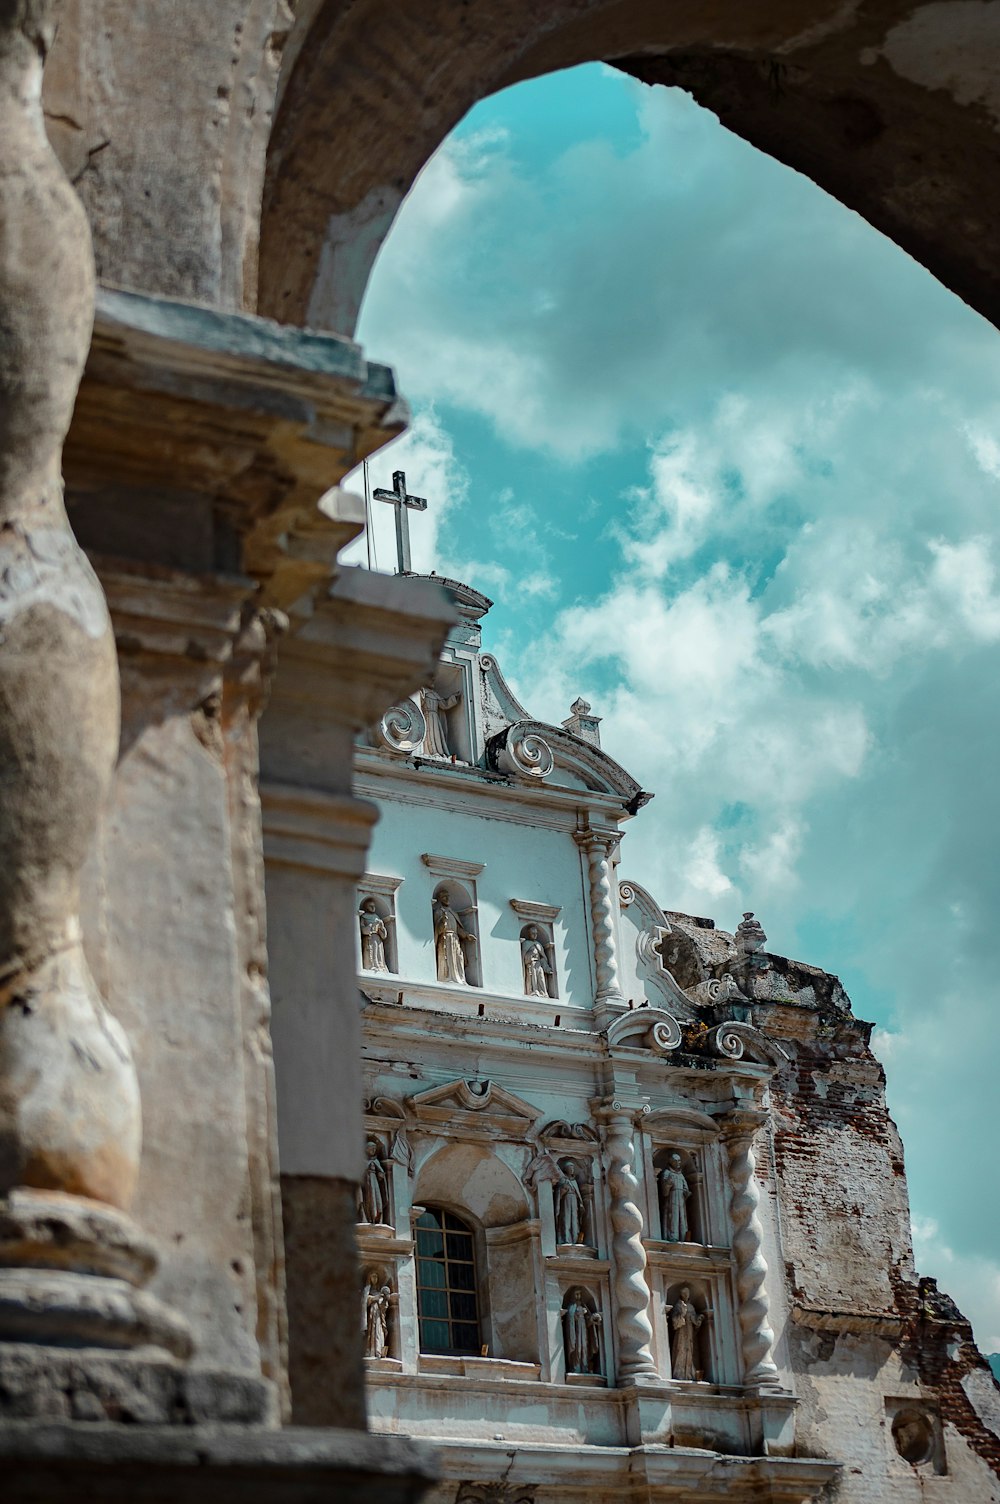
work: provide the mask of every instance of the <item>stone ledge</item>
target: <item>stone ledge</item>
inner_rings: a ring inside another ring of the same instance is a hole
[[[795,1324],[817,1331],[874,1335],[897,1340],[903,1332],[905,1321],[898,1311],[838,1310],[806,1305],[798,1302],[792,1305],[792,1318]]]
[[[273,1384],[251,1373],[181,1364],[168,1356],[150,1351],[125,1352],[92,1347],[54,1348],[36,1343],[0,1343],[0,1421],[4,1426],[30,1423],[34,1429],[74,1422],[97,1427],[112,1421],[138,1426],[187,1427],[227,1423],[260,1426],[277,1425],[276,1393]]]
[[[183,1504],[341,1504],[413,1504],[437,1476],[436,1457],[431,1448],[406,1440],[352,1431],[297,1428],[274,1430],[233,1426],[192,1428],[100,1425],[44,1425],[13,1423],[0,1428],[0,1470],[5,1504]]]

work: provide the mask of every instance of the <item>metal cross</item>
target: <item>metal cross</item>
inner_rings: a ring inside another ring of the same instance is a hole
[[[398,572],[404,574],[411,572],[411,562],[408,517],[408,509],[426,511],[428,503],[426,499],[407,494],[405,472],[399,471],[393,473],[393,489],[378,488],[373,492],[374,499],[394,504],[397,548]]]

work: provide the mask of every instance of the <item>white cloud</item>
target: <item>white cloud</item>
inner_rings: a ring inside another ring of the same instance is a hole
[[[623,868],[668,904],[734,924],[741,909],[759,906],[774,948],[849,973],[861,1013],[878,1013],[892,1105],[904,1131],[914,1203],[944,1231],[921,1237],[925,1264],[971,1313],[984,1344],[1000,1347],[996,1294],[997,1211],[988,1196],[999,1071],[995,996],[1000,967],[1000,782],[992,772],[1000,729],[1000,405],[1000,343],[993,332],[859,219],[729,134],[682,94],[639,87],[601,69],[600,87],[628,95],[636,128],[624,143],[590,134],[550,151],[551,111],[536,156],[512,128],[454,138],[430,164],[401,212],[364,310],[362,334],[374,357],[394,361],[407,394],[468,419],[466,436],[489,430],[488,466],[469,465],[503,479],[460,511],[451,568],[506,602],[507,666],[528,709],[558,723],[581,692],[603,716],[604,744],[658,796],[627,834]],[[546,478],[581,498],[554,521]],[[466,494],[446,469],[425,490]],[[502,96],[479,107],[480,119],[503,116]],[[456,456],[438,423],[437,448]],[[551,600],[552,618],[525,609]],[[515,462],[530,482],[510,487]]]
[[[935,1219],[914,1214],[912,1222],[915,1261],[920,1272],[938,1279],[939,1287],[952,1297],[972,1325],[977,1344],[985,1354],[1000,1352],[1000,1263],[991,1258],[963,1255],[954,1250]]]
[[[429,504],[426,512],[409,509],[409,530],[413,571],[420,573],[450,573],[441,545],[442,523],[467,500],[470,479],[454,452],[454,443],[431,406],[417,411],[407,432],[377,453],[369,465],[370,488],[392,488],[392,473],[399,469],[407,473],[408,494],[425,496]],[[396,567],[395,507],[391,504],[373,499],[371,504],[376,568],[382,572],[393,572]],[[364,535],[347,548],[341,557],[348,564],[368,563],[368,540]],[[362,495],[365,486],[361,467],[346,477],[343,486]]]

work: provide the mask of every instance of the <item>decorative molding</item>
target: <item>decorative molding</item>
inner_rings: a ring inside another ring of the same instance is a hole
[[[539,780],[547,777],[554,771],[555,761],[549,742],[540,734],[533,722],[522,722],[506,729],[490,744],[493,764],[498,770],[512,774]]]
[[[570,1123],[564,1120],[553,1120],[539,1131],[539,1138],[547,1143],[558,1141],[568,1142],[581,1152],[596,1149],[600,1144],[599,1134],[594,1127],[586,1123]]]
[[[475,1118],[493,1120],[500,1127],[513,1127],[522,1133],[537,1121],[541,1110],[492,1081],[458,1079],[416,1094],[407,1099],[407,1106],[418,1119],[440,1123],[455,1123],[457,1113],[463,1114],[465,1127]]]
[[[472,1482],[463,1482],[458,1485],[454,1504],[534,1504],[537,1485],[533,1485],[499,1482],[484,1483]]]
[[[365,872],[359,880],[358,888],[391,899],[402,884],[404,880],[398,877],[386,876],[369,872]]]
[[[504,764],[504,757],[509,758],[517,772],[533,771],[519,765],[519,755],[514,749],[535,737],[552,758],[555,767],[562,768],[579,778],[586,788],[597,793],[615,795],[632,815],[652,798],[623,768],[599,748],[563,729],[534,720],[525,719],[505,728],[488,738],[486,749],[488,766],[501,771],[508,771]]]
[[[493,654],[482,654],[479,658],[479,664],[482,675],[482,700],[485,722],[486,737],[490,738],[508,726],[528,719],[528,713],[516,698],[506,681]]]
[[[475,878],[484,870],[485,864],[466,861],[461,859],[427,853],[421,853],[421,861],[434,875],[444,878]]]
[[[520,918],[526,921],[536,920],[545,923],[553,923],[561,912],[560,906],[521,900],[511,898],[509,902],[511,907]]]
[[[691,1107],[678,1105],[653,1109],[643,1120],[643,1127],[656,1142],[662,1138],[667,1143],[678,1128],[691,1130],[700,1135],[708,1134],[719,1135],[720,1125],[716,1120],[707,1114]]]
[[[374,1119],[374,1126],[386,1128],[392,1135],[389,1151],[389,1158],[399,1163],[408,1171],[412,1168],[413,1154],[408,1139],[405,1125],[406,1115],[403,1105],[396,1099],[383,1096],[365,1099],[364,1106],[364,1114],[366,1118]]]
[[[666,1055],[679,1047],[683,1038],[680,1024],[674,1016],[663,1009],[647,1006],[643,1006],[619,1015],[608,1029],[606,1035],[609,1047],[613,1049],[625,1046],[632,1048],[644,1047],[659,1055]]]
[[[363,872],[371,837],[371,829],[379,815],[374,806],[349,794],[332,793],[304,787],[267,782],[260,787],[264,854],[268,863],[305,869],[357,882]]]
[[[374,730],[375,739],[390,751],[407,755],[414,753],[423,743],[427,731],[426,720],[420,707],[412,700],[408,698],[390,707],[382,716]]]
[[[713,1048],[720,1056],[734,1061],[742,1059],[746,1054],[757,1063],[779,1065],[787,1063],[791,1057],[781,1044],[770,1039],[754,1026],[738,1021],[729,1021],[720,1025],[711,1035]]]

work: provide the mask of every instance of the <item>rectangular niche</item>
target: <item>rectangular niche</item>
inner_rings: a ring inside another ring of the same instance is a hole
[[[560,907],[529,901],[510,899],[510,905],[520,921],[519,938],[521,950],[522,985],[526,997],[547,997],[554,1000],[559,998],[558,976],[554,940],[554,922],[561,911]]]
[[[435,880],[430,903],[429,921],[431,928],[437,982],[445,986],[483,987],[482,951],[475,878],[484,870],[484,864],[424,852],[420,858]]]
[[[365,873],[358,886],[357,917],[361,971],[368,975],[398,974],[399,967],[396,922],[395,895],[402,882],[400,878]]]
[[[658,1267],[651,1282],[654,1306],[653,1323],[657,1334],[661,1375],[670,1382],[692,1386],[694,1392],[699,1385],[727,1385],[739,1382],[739,1357],[735,1316],[729,1292],[727,1275],[707,1268],[686,1267],[679,1265]]]

